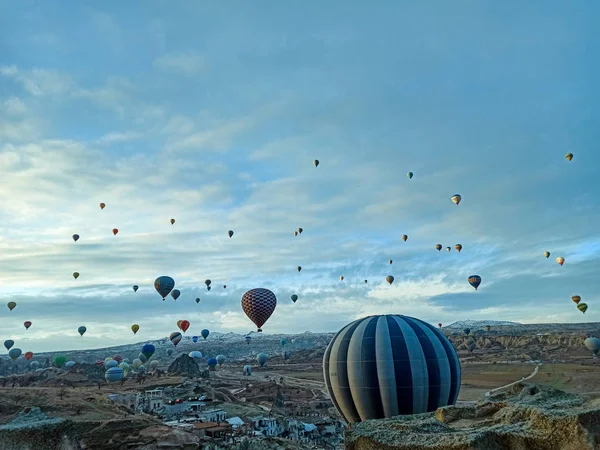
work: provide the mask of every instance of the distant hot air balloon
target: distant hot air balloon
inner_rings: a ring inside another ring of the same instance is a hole
[[[223,289],[226,289],[227,287],[227,285],[223,285]]]
[[[106,204],[104,203],[100,203],[100,208],[103,210],[105,208]]]
[[[280,341],[281,345],[284,346],[285,346],[285,345],[287,342],[288,341],[284,338],[283,337]]]
[[[171,291],[171,295],[175,301],[176,299],[177,301],[177,297],[178,299],[181,293],[178,289],[174,289]]]
[[[211,332],[207,329],[203,329],[202,331],[201,329],[201,335],[204,339],[205,340],[206,340],[210,333]]]
[[[134,292],[137,292],[139,288],[139,286],[137,285],[133,285],[133,288]]]
[[[211,286],[207,286],[207,291],[210,291],[211,290]]]
[[[205,284],[207,287],[211,285],[211,281],[210,279],[206,279],[205,282]]]
[[[131,329],[134,334],[134,335],[138,332],[139,328],[140,328],[138,324],[133,324],[131,327]]]
[[[182,320],[180,328],[185,333],[190,326],[190,322],[187,320]]]
[[[298,295],[294,294],[291,296],[291,300],[295,303],[298,299]]]
[[[172,225],[175,223],[175,219],[173,218],[172,219],[171,217],[170,222]]]
[[[140,352],[138,355],[138,359],[143,363],[147,362],[148,358],[149,357],[147,357],[142,353],[144,352]]]
[[[587,312],[588,307],[586,303],[579,303],[577,306],[577,307],[581,312],[585,314],[586,310]]]
[[[221,355],[217,355],[215,359],[216,359],[219,366],[220,367],[222,367],[223,363],[225,362],[226,358],[224,355],[220,354]]]
[[[366,285],[368,282],[368,280],[365,279],[364,282]]]
[[[298,228],[298,233],[300,233],[300,235],[303,231],[303,228],[299,227],[301,228]]]
[[[297,236],[298,236],[299,232],[298,234],[298,231],[294,231],[294,235]]]
[[[84,335],[87,330],[88,329],[84,326],[79,326],[77,330],[81,337],[82,336]]]
[[[551,253],[547,251],[545,251],[544,254],[545,257],[548,258],[549,258],[549,257]]]
[[[197,304],[198,303],[200,302],[200,298],[196,298],[195,300]]]
[[[462,245],[460,244],[456,244],[455,247],[456,250],[460,253],[460,252],[462,249]]]
[[[203,356],[201,352],[196,350],[189,353],[188,356],[194,359],[201,359]]]
[[[182,339],[182,334],[178,332],[174,332],[170,334],[170,339],[174,346],[178,346],[177,345]]]
[[[209,370],[213,371],[217,365],[218,361],[213,357],[214,358],[209,358],[207,361],[207,365],[209,369]]]
[[[480,276],[476,275],[472,275],[468,277],[468,280],[469,284],[475,288],[475,290],[477,290],[482,280]]]
[[[568,161],[571,161],[573,158],[573,154],[571,153],[567,153],[565,156]]]
[[[440,244],[436,244],[435,248],[439,251],[441,251],[442,247],[442,245]]]
[[[246,292],[243,296],[241,302],[242,308],[247,316],[257,327],[257,332],[262,332],[262,327],[273,313],[276,307],[277,301],[275,294],[268,289],[260,288],[255,288]]]
[[[81,237],[77,234],[73,234],[72,238],[76,243],[79,239]]]
[[[403,236],[402,234],[402,239],[405,243],[407,241],[408,237],[405,233]]]
[[[438,323],[438,327],[441,328],[442,328],[443,324],[442,323]]]
[[[266,363],[268,359],[268,355],[265,353],[259,353],[257,356],[257,360],[260,366],[263,367]]]
[[[233,230],[229,230],[228,232],[228,236],[231,238],[234,234],[234,231]]]
[[[246,335],[245,338],[246,343],[249,345],[252,339],[252,337],[248,335]]]
[[[80,275],[79,272],[74,272],[73,275],[74,279],[77,279],[79,276]]]
[[[122,381],[124,379],[125,375],[124,371],[122,368],[118,367],[110,367],[105,373],[105,380],[110,383]]]
[[[168,348],[166,351],[167,355],[170,356],[172,355],[174,350],[172,348]]]
[[[451,247],[447,246],[449,247],[446,247],[446,250],[449,252],[451,252]]]
[[[461,195],[457,194],[456,194],[451,197],[452,202],[456,204],[458,206],[462,199]]]
[[[344,280],[344,276],[340,276],[340,280],[343,281]]]
[[[27,329],[29,329],[32,324],[32,322],[30,321],[25,321],[24,323],[24,327]]]
[[[563,257],[558,257],[557,259],[556,257],[556,262],[562,266],[564,264],[565,260]]]
[[[183,320],[182,321],[181,319],[177,321],[177,326],[180,330],[181,328],[181,324]]]
[[[393,263],[393,260],[390,259],[388,262],[390,265]]]
[[[390,275],[389,274],[386,278],[386,281],[391,285],[393,283],[394,279],[394,277]]]
[[[54,365],[55,363],[56,367],[61,368],[63,367],[67,360],[67,359],[65,356],[61,355],[57,355],[54,359]]]
[[[300,266],[299,267],[298,265],[297,270],[299,273],[302,269],[302,267]]]
[[[192,339],[193,343],[197,343],[199,339],[198,336],[193,336]]]
[[[13,345],[14,347],[14,341],[9,339],[4,341],[4,345],[7,350],[10,350]]]
[[[22,353],[22,350],[18,348],[12,348],[8,353],[9,357],[15,362]]]
[[[8,308],[12,311],[17,305],[16,302],[12,301],[11,301],[7,303]]]
[[[576,303],[577,304],[581,301],[581,297],[577,295],[572,297],[572,301]]]
[[[586,339],[585,338],[584,344],[588,349],[592,351],[594,355],[597,355],[600,350],[600,339],[599,339],[595,337],[590,337]]]
[[[319,163],[320,164],[319,160],[316,160],[316,158],[313,162],[314,166],[317,167],[318,167]]]
[[[113,235],[117,235],[119,231],[117,228],[115,228],[112,230],[113,234]]]
[[[167,295],[171,292],[175,285],[174,281],[171,277],[167,276],[160,276],[155,280],[154,285],[156,290],[163,299],[163,302]]]
[[[143,345],[141,353],[145,358],[150,359],[155,352],[156,348],[153,344],[151,344],[147,343]]]
[[[463,331],[465,334],[466,335],[468,336],[469,335],[471,331],[470,328],[465,328]]]
[[[414,174],[412,173],[414,172],[408,172],[407,175],[409,179],[412,179]]]
[[[485,327],[486,332],[489,332],[491,330],[491,326],[487,325]]]
[[[29,351],[27,352],[26,352],[24,356],[27,361],[31,360],[32,359],[34,355],[33,352]]]

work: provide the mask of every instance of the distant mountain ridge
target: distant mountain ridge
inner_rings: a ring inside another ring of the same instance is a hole
[[[521,323],[508,321],[484,320],[465,320],[463,321],[458,321],[451,324],[443,327],[449,329],[457,329],[461,330],[465,328],[469,328],[473,331],[484,328],[487,326],[495,327],[493,326],[518,326],[522,325]]]

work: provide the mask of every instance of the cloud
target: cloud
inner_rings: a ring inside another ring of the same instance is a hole
[[[106,143],[125,142],[138,139],[142,136],[138,133],[134,132],[111,132],[102,136],[98,141],[100,143]]]
[[[0,67],[0,75],[11,79],[22,85],[27,92],[35,96],[42,96],[62,94],[66,93],[72,85],[71,78],[57,70],[36,68],[29,70],[22,70],[14,65],[9,66],[4,66]]]
[[[206,66],[205,58],[199,53],[192,51],[182,52],[162,55],[154,60],[153,67],[161,71],[172,74],[176,74],[191,77],[200,74],[205,70]]]

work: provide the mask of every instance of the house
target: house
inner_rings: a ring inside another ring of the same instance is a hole
[[[255,417],[250,419],[254,430],[256,432],[260,435],[269,436],[278,436],[283,433],[282,427],[278,424],[276,419],[271,417],[266,418],[264,417]]]
[[[226,416],[226,412],[222,409],[213,409],[204,411],[197,416],[204,422],[216,422],[218,423],[225,422]]]
[[[230,424],[226,423],[208,422],[201,423],[195,423],[195,429],[201,437],[205,436],[210,438],[217,439],[223,439],[227,434],[231,432],[232,428]]]
[[[226,422],[232,425],[232,429],[235,430],[240,429],[238,428],[244,427],[245,423],[244,422],[241,418],[236,416],[231,418],[226,419]]]

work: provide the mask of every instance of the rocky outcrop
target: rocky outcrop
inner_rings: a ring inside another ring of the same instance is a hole
[[[200,377],[202,373],[195,359],[190,357],[186,354],[182,354],[169,366],[167,372],[171,375],[178,375],[192,377]]]
[[[345,433],[345,449],[350,450],[579,450],[600,450],[600,399],[591,399],[538,385],[519,383],[506,391],[484,399],[472,406],[451,406],[440,408],[435,412],[410,416],[399,416],[389,419],[368,421],[355,424]]]

